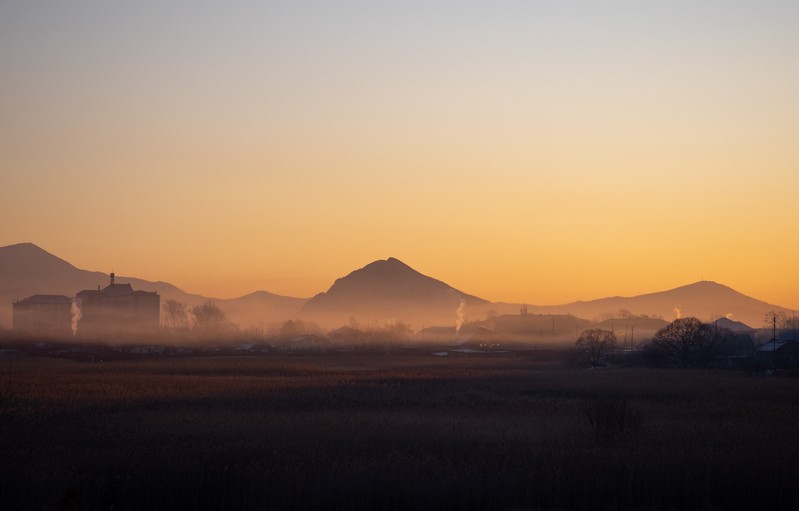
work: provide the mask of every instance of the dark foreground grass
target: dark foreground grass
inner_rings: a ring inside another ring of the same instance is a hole
[[[92,364],[43,359],[15,361],[0,393],[0,507],[7,509],[319,509],[797,509],[799,501],[799,379],[753,377],[733,372],[702,372],[635,369],[569,370],[537,364],[524,359],[454,359],[340,356],[323,358],[204,358]]]

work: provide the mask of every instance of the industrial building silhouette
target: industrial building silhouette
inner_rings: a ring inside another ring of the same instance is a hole
[[[12,305],[13,309],[12,313],[13,329],[28,332],[34,335],[53,337],[62,337],[72,334],[72,298],[61,295],[34,295],[27,298],[13,301]]]
[[[75,334],[81,338],[116,337],[125,337],[136,334],[155,333],[160,327],[160,296],[157,292],[134,290],[129,283],[115,283],[115,274],[111,272],[109,285],[95,290],[83,290],[77,293],[74,299],[58,295],[36,295],[13,302],[13,329],[20,331],[25,331],[34,335],[47,336],[61,336]]]

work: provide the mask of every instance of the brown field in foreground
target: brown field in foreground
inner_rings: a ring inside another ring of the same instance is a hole
[[[799,379],[752,377],[739,372],[610,368],[598,370],[566,369],[520,357],[503,359],[365,356],[253,357],[158,359],[91,364],[49,359],[3,361],[0,389],[0,494],[3,509],[336,509],[794,509],[799,505]]]

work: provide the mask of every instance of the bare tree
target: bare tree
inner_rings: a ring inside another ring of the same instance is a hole
[[[585,352],[588,356],[590,364],[595,367],[601,364],[605,356],[613,350],[616,344],[616,336],[612,331],[601,329],[590,329],[582,332],[575,344],[576,348]]]
[[[212,301],[208,301],[202,305],[193,307],[192,312],[194,319],[194,324],[193,328],[200,333],[208,335],[217,334],[221,333],[227,325],[226,315],[218,305]]]
[[[321,335],[322,331],[317,323],[304,321],[300,319],[291,320],[291,319],[284,322],[280,327],[278,331],[279,336],[284,339],[290,339],[302,335]]]
[[[787,313],[783,311],[776,311],[772,310],[765,313],[763,323],[764,328],[772,329],[774,326],[777,331],[799,329],[799,318],[792,314],[789,318]]]
[[[678,318],[657,332],[653,338],[652,347],[655,354],[680,368],[685,368],[691,365],[706,366],[712,360],[721,341],[720,335],[714,329],[694,317]]]
[[[772,310],[765,313],[763,321],[763,327],[771,329],[773,325],[779,330],[784,329],[789,321],[786,312],[776,311]]]
[[[299,335],[300,329],[297,324],[294,320],[286,320],[282,325],[280,329],[280,336],[286,339],[290,339]]]
[[[164,304],[162,308],[164,313],[164,317],[165,327],[172,329],[188,328],[188,305],[175,299],[169,299]]]
[[[406,341],[412,338],[413,334],[413,331],[409,324],[399,320],[385,324],[383,329],[390,341]]]

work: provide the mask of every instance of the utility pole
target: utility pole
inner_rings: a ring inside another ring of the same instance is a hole
[[[775,342],[775,347],[776,345],[776,314],[774,314],[772,320],[773,325],[772,332],[772,338]]]

